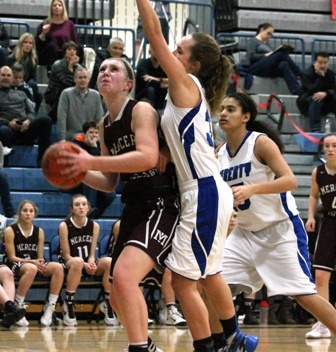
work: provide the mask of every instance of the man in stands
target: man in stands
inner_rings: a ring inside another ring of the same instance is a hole
[[[51,128],[52,122],[50,117],[45,115],[45,116],[36,117],[34,104],[29,99],[25,93],[21,91],[11,89],[13,82],[13,71],[7,66],[3,66],[0,70],[0,140],[4,146],[10,147],[14,144],[33,145],[36,138],[38,142],[38,149],[37,166],[40,167],[42,156],[50,144]]]
[[[320,52],[316,54],[314,63],[303,74],[301,78],[301,90],[297,99],[297,105],[302,115],[308,115],[312,132],[321,132],[321,114],[336,113],[336,102],[335,79],[335,72],[329,69],[329,54],[325,52]]]
[[[75,70],[74,77],[75,86],[66,89],[61,93],[58,106],[57,115],[58,136],[60,140],[73,140],[79,134],[83,132],[82,129],[83,124],[93,120],[98,124],[104,113],[101,99],[99,94],[96,90],[88,88],[90,79],[87,69],[82,67],[80,67]]]

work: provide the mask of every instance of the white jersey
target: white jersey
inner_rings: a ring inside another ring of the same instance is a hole
[[[255,184],[273,180],[275,176],[271,169],[266,165],[259,162],[254,154],[254,148],[256,140],[262,133],[249,131],[234,156],[230,156],[228,149],[227,144],[223,145],[218,154],[218,158],[222,167],[221,174],[224,180],[231,186]],[[283,193],[259,195],[254,195],[238,206],[238,214],[237,223],[240,228],[251,231],[259,231],[279,222],[299,214],[294,198],[290,192],[283,192]]]
[[[197,85],[201,93],[201,102],[195,108],[179,108],[174,105],[168,93],[167,101],[161,123],[164,134],[171,153],[172,161],[174,162],[179,183],[183,183],[192,180],[212,176],[219,173],[220,169],[220,165],[214,154],[214,143],[211,117],[201,84],[195,76],[190,75]]]

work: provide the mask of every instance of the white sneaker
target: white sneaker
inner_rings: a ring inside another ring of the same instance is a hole
[[[3,154],[4,156],[8,155],[12,152],[12,148],[11,148],[4,146],[3,149]]]
[[[108,325],[113,325],[111,326],[119,325],[119,321],[116,315],[112,309],[110,305],[110,304],[105,301],[104,301],[100,303],[100,310],[104,313],[105,317],[104,320],[107,326]]]
[[[26,317],[23,317],[22,319],[16,322],[16,326],[17,325],[21,327],[27,327],[29,326],[29,322],[27,321]]]
[[[305,337],[307,338],[316,339],[325,338],[329,338],[331,335],[330,330],[326,327],[320,322],[317,322],[317,323],[313,325],[312,330],[307,333],[306,333]]]
[[[77,324],[77,322],[76,317],[74,313],[74,309],[73,304],[68,305],[67,302],[64,302],[62,306],[63,319],[63,323],[67,326],[76,326]]]
[[[55,310],[55,304],[51,304],[48,302],[44,305],[43,309],[44,313],[40,320],[41,324],[42,325],[46,326],[50,326],[52,323],[53,314]]]
[[[148,318],[148,326],[154,325],[154,320],[150,318]]]
[[[167,313],[166,314],[166,319],[162,322],[166,325],[179,326],[186,326],[187,324],[186,320],[184,319],[182,315],[175,306],[174,307],[173,305],[168,308],[166,308]]]

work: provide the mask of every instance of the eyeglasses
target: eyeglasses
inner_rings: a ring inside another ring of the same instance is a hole
[[[267,31],[266,32],[271,38],[273,36],[273,32]]]

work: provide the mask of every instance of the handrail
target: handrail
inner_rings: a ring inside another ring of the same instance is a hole
[[[125,37],[127,36],[131,36],[132,50],[132,64],[134,67],[135,59],[135,33],[134,29],[130,28],[116,27],[100,26],[90,25],[84,25],[76,24],[75,26],[77,30],[78,36],[84,36],[84,41],[83,45],[90,45],[87,43],[91,42],[87,39],[92,38],[92,46],[96,51],[99,47],[106,48],[112,36],[112,33],[116,33],[118,34],[113,36],[120,36],[119,32],[123,32]],[[125,40],[126,45],[129,45],[129,41]],[[105,36],[109,36],[107,42]]]
[[[223,32],[222,32],[216,35],[217,42],[221,47],[224,54],[232,55],[232,51],[237,52],[239,57],[237,61],[241,64],[243,60],[241,60],[242,53],[246,51],[246,47],[248,39],[255,37],[255,34]],[[288,44],[294,48],[294,53],[290,56],[297,56],[301,57],[301,69],[304,70],[305,68],[305,43],[303,37],[298,36],[274,35],[269,41],[271,46],[275,48],[283,44]]]
[[[283,102],[284,101],[275,95],[277,94],[271,93],[267,101],[266,109],[266,113],[269,119],[271,119],[277,126],[277,128],[280,132],[281,130],[284,118],[286,111],[285,103]],[[273,99],[277,101],[279,103],[275,105],[280,109],[280,112],[279,119],[276,119],[271,112],[271,108],[273,101]]]

